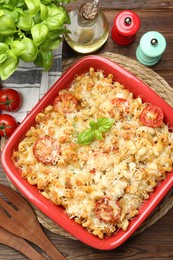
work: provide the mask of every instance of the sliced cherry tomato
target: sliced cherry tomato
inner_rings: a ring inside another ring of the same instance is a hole
[[[159,127],[162,125],[163,121],[164,115],[161,109],[161,108],[158,107],[154,105],[150,104],[146,106],[142,111],[141,116],[140,114],[140,119],[143,125],[146,126],[154,128]]]
[[[53,104],[55,112],[56,111],[62,111],[64,113],[73,112],[75,109],[77,105],[77,100],[74,96],[69,93],[64,93],[56,97]]]
[[[110,102],[118,108],[127,112],[129,111],[129,108],[130,104],[128,100],[123,98],[115,98]]]
[[[45,137],[38,139],[36,143],[35,143],[33,147],[33,151],[34,155],[38,161],[43,163],[44,164],[56,164],[58,161],[60,157],[60,148],[59,144],[57,140],[49,136],[45,136]]]
[[[10,111],[17,111],[21,107],[22,101],[22,97],[20,93],[17,90],[9,88],[4,88],[0,89],[0,108],[1,110]]]
[[[95,209],[95,214],[97,218],[98,218],[105,223],[115,223],[119,217],[121,209],[120,208],[117,202],[116,204],[116,201],[114,207],[110,205],[110,200],[107,196],[101,198],[96,202]]]
[[[16,128],[17,128],[18,124],[13,116],[6,114],[1,114],[0,117],[0,136],[8,137],[13,133]]]

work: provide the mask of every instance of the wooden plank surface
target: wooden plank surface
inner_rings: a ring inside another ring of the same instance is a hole
[[[137,0],[101,0],[99,1],[99,5],[101,8],[112,9],[110,10],[129,9],[131,10],[136,9],[143,10],[148,9],[146,10],[161,9],[173,9],[173,1],[171,0],[164,1],[160,0],[143,0],[145,1]],[[68,4],[65,6],[67,6],[71,9],[72,8],[74,8],[74,6],[79,6],[83,3],[88,2],[84,0],[78,0]],[[91,1],[92,0],[88,1],[91,2]]]
[[[173,248],[172,244],[173,238],[173,208],[167,214],[151,227],[138,235],[132,237],[117,249],[110,251],[100,251],[89,247],[78,241],[69,239],[52,233],[44,228],[47,235],[68,260],[109,260],[141,260],[148,259],[161,260],[166,259],[173,260]],[[111,33],[114,16],[121,10],[128,9],[134,10],[139,16],[141,20],[141,26],[139,31],[136,36],[135,42],[131,45],[122,47],[114,43],[110,36],[109,37],[106,43],[97,53],[107,52],[107,51],[121,54],[133,59],[136,59],[136,49],[139,43],[140,37],[146,32],[152,30],[158,31],[164,34],[167,42],[167,47],[165,52],[162,57],[161,61],[151,68],[166,80],[173,89],[173,1],[171,0],[164,1],[160,0],[148,0],[144,1],[138,0],[109,1],[104,0],[100,4],[109,22],[109,29]],[[4,245],[0,245],[0,260],[13,260],[26,259],[24,256],[12,249]],[[63,49],[63,60],[80,56],[75,53],[64,42]],[[79,0],[71,4],[67,4],[66,6],[69,11],[82,3],[87,2]],[[0,168],[0,183],[9,184],[1,167]]]

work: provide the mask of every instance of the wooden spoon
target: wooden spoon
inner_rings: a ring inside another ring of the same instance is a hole
[[[27,243],[24,239],[17,236],[7,231],[1,227],[0,228],[0,243],[4,244],[11,247],[15,249],[24,255],[28,258],[32,260],[44,260],[46,259]]]
[[[61,254],[47,237],[43,231],[38,221],[34,211],[24,198],[15,191],[8,187],[4,185],[0,184],[0,192],[10,201],[8,203],[0,197],[0,225],[10,232],[16,235],[28,240],[32,242],[38,246],[49,256],[53,259],[58,260],[65,260],[65,257]]]

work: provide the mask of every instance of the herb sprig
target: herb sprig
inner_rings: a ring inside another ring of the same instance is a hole
[[[77,138],[78,140],[78,144],[84,144],[86,145],[91,143],[95,138],[99,140],[103,140],[103,136],[102,133],[107,132],[113,125],[115,121],[114,119],[110,118],[98,118],[97,122],[96,122],[92,120],[89,123],[90,128],[88,128],[84,130],[80,133],[79,134]]]

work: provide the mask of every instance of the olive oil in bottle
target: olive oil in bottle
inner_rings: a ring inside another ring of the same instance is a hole
[[[82,5],[78,8],[71,11],[69,14],[71,20],[71,24],[67,25],[66,28],[71,32],[63,34],[66,41],[71,48],[77,52],[82,53],[84,54],[93,52],[99,49],[106,41],[108,37],[109,33],[107,18],[98,6],[98,0],[95,0],[91,3],[86,3]]]

